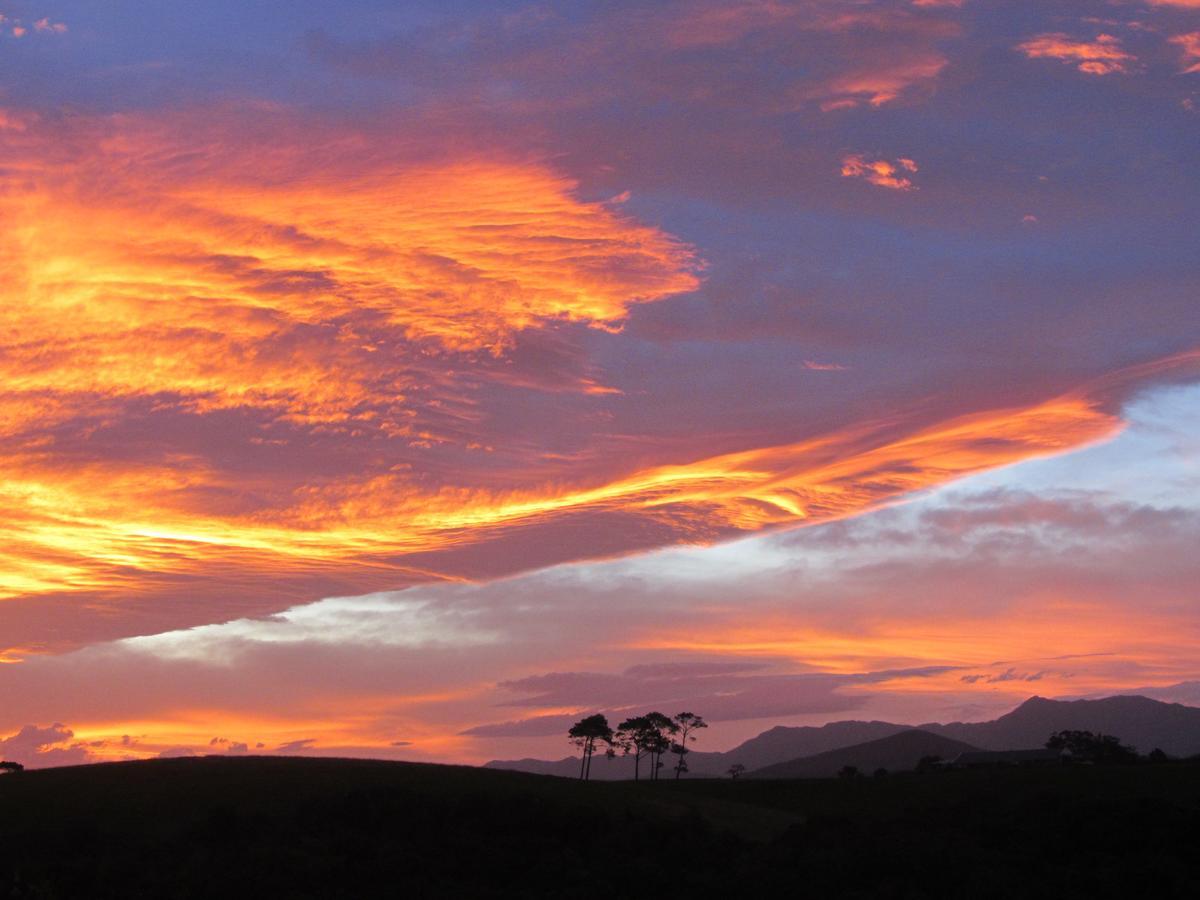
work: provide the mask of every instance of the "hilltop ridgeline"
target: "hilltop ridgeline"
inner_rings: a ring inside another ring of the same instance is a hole
[[[930,736],[922,740],[931,748],[902,763],[908,756],[895,757],[899,762],[877,764],[895,771],[912,768],[921,756],[933,755],[951,758],[956,752],[933,749],[935,736],[959,744],[959,750],[1019,750],[1042,747],[1050,733],[1072,729],[1117,735],[1144,754],[1157,748],[1173,756],[1188,756],[1200,753],[1200,708],[1159,701],[1140,696],[1116,696],[1094,700],[1061,701],[1033,696],[1007,714],[989,722],[909,725],[877,721],[842,721],[820,726],[776,726],[726,752],[691,751],[688,757],[689,777],[722,777],[733,764],[741,764],[752,777],[825,777],[838,771],[827,767],[833,757],[813,760],[824,755],[917,730]],[[567,757],[557,760],[524,759],[490,761],[484,767],[566,777],[579,777],[580,757]],[[623,780],[633,777],[627,759],[596,756],[590,772],[592,779]],[[839,765],[859,765],[851,760]],[[885,754],[871,759],[892,758]]]

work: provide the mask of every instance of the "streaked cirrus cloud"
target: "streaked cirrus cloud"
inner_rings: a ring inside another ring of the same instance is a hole
[[[42,761],[237,749],[483,760],[509,725],[525,734],[597,705],[694,699],[714,718],[713,741],[747,736],[764,724],[738,715],[935,717],[996,713],[1030,687],[1062,695],[1196,680],[1188,443],[1146,451],[1138,435],[1169,433],[1196,419],[1191,400],[1147,427],[1137,412],[1165,386],[1198,378],[1196,129],[1192,14],[1187,4],[890,0],[822,0],[534,5],[512,0],[429,6],[296,0],[282,18],[223,0],[208,5],[111,3],[19,8],[26,35],[0,53],[0,497],[0,731]],[[526,694],[557,672],[583,679]]]

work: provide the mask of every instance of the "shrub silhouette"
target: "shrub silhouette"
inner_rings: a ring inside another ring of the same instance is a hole
[[[14,773],[23,771],[24,767],[21,763],[13,761],[0,761],[0,772]]]

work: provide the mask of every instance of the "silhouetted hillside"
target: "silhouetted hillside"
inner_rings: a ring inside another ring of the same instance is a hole
[[[1162,702],[1139,696],[1115,696],[1096,700],[1059,701],[1038,697],[1031,698],[1012,711],[990,722],[976,723],[926,724],[919,728],[993,750],[1019,749],[1042,746],[1050,733],[1063,730],[1085,730],[1117,736],[1144,754],[1157,747],[1171,755],[1184,756],[1200,753],[1200,708]]]
[[[974,898],[1191,898],[1200,879],[1200,856],[1193,845],[1200,830],[1200,763],[952,771],[878,779],[718,780],[592,783],[470,768],[351,760],[224,757],[62,768],[0,776],[0,900],[76,898],[377,898],[606,898],[629,895],[703,897]]]
[[[765,767],[747,774],[752,778],[826,778],[835,776],[843,767],[853,766],[866,776],[881,768],[895,773],[914,770],[923,756],[937,756],[944,759],[952,759],[960,753],[978,749],[968,744],[922,730],[909,730],[883,738]]]
[[[576,757],[567,757],[557,760],[543,760],[535,758],[525,758],[514,760],[493,760],[484,764],[482,768],[504,771],[511,771],[532,774],[571,778],[578,778],[580,774],[580,759]],[[610,760],[598,752],[592,760],[591,780],[615,780],[626,776],[617,773],[616,760]]]

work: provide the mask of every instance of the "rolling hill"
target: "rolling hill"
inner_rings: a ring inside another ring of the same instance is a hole
[[[610,897],[631,891],[663,896],[791,896],[799,886],[812,896],[1004,900],[1017,897],[1193,897],[1200,872],[1194,837],[1200,827],[1200,765],[1184,762],[1115,766],[958,770],[875,779],[707,779],[593,783],[476,768],[348,759],[211,757],[65,767],[0,776],[0,899],[284,897],[306,900],[408,897],[495,900]],[[930,749],[931,736],[907,733],[876,742],[909,751]]]

